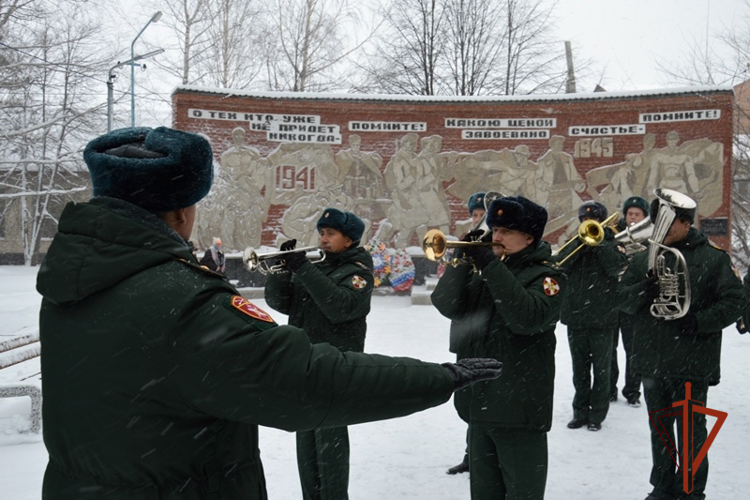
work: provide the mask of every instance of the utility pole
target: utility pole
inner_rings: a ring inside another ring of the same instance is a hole
[[[565,41],[565,47],[567,66],[566,93],[576,93],[576,83],[575,79],[573,63],[572,50],[570,41]]]

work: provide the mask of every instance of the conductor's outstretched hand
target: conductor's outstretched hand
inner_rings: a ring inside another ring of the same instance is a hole
[[[462,389],[478,381],[495,379],[501,375],[502,369],[502,362],[496,360],[491,358],[467,358],[454,363],[443,363],[442,365],[452,376],[455,382],[454,391]]]

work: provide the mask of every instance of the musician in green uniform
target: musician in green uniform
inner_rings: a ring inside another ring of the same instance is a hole
[[[373,286],[373,263],[370,253],[359,245],[366,224],[355,214],[326,207],[318,220],[319,246],[326,258],[321,262],[314,265],[307,259],[304,252],[294,252],[284,257],[285,266],[288,271],[269,275],[265,285],[265,299],[270,307],[289,316],[289,324],[304,329],[312,343],[327,343],[342,351],[363,352],[367,326],[366,317],[370,310],[370,303]],[[350,448],[347,426],[300,431],[296,433],[298,466],[304,500],[345,499],[348,494]],[[295,249],[296,239],[281,244],[282,252]]]
[[[456,393],[456,406],[461,417],[469,423],[469,457],[471,498],[492,500],[515,499],[538,500],[544,497],[547,472],[547,433],[551,426],[555,367],[554,356],[556,341],[554,333],[560,310],[561,273],[550,264],[550,246],[541,240],[548,215],[544,208],[521,196],[496,198],[488,208],[486,221],[492,232],[493,247],[475,245],[464,247],[457,256],[461,263],[447,269],[430,297],[439,312],[461,327],[457,332],[458,355],[491,357],[503,362],[504,372],[500,378]]]
[[[741,281],[735,273],[727,253],[712,245],[702,233],[692,226],[696,210],[696,203],[684,194],[669,189],[655,189],[656,198],[651,204],[650,217],[654,223],[653,240],[668,248],[664,249],[652,244],[648,250],[635,255],[619,286],[618,292],[622,309],[633,316],[634,333],[634,368],[642,377],[645,399],[649,413],[672,409],[674,403],[686,399],[686,382],[691,382],[690,399],[707,404],[708,387],[720,383],[721,330],[736,321],[743,311],[747,302]],[[650,420],[652,461],[650,481],[654,488],[646,500],[704,499],[708,472],[708,456],[694,471],[692,490],[684,491],[682,471],[677,468],[665,443],[678,443],[681,454],[683,440],[675,437],[675,423],[678,437],[683,435],[682,419],[657,413],[657,419],[664,427],[668,436],[662,436]],[[706,416],[695,412],[693,419],[693,436],[695,454],[700,451],[707,438]],[[667,274],[681,274],[678,294],[674,295],[660,285]],[[670,272],[658,273],[648,267],[652,249],[664,258],[664,266]],[[688,287],[690,300],[685,300]]]
[[[68,203],[60,219],[59,229],[39,270],[36,288],[43,297],[40,318],[44,442],[50,456],[41,491],[43,499],[267,499],[258,443],[258,424],[293,431],[335,427],[410,414],[446,402],[454,391],[474,381],[499,375],[499,363],[491,360],[468,360],[440,365],[412,359],[340,351],[328,344],[311,344],[303,329],[277,325],[270,315],[241,296],[225,277],[200,266],[188,247],[198,202],[209,192],[213,179],[213,154],[208,141],[198,135],[172,129],[139,127],[116,130],[90,141],[83,154],[91,175],[94,197],[87,203]]]
[[[598,431],[608,412],[609,406],[611,361],[614,337],[618,329],[617,287],[619,276],[627,263],[627,259],[614,238],[614,232],[611,227],[603,227],[603,238],[598,245],[587,245],[579,241],[578,246],[570,245],[557,255],[557,262],[561,263],[568,279],[561,310],[561,322],[568,326],[568,338],[572,360],[573,380],[575,391],[573,402],[573,419],[567,424],[568,428],[575,429],[586,426],[590,431]],[[590,201],[580,205],[578,216],[581,222],[591,220],[601,225],[607,218],[607,208],[601,203]]]
[[[617,350],[620,333],[622,334],[622,342],[626,357],[625,374],[625,382],[622,393],[630,407],[641,407],[640,395],[641,377],[632,369],[633,357],[633,335],[632,316],[620,310],[619,317],[620,330],[615,332],[612,353],[610,384],[610,402],[617,402],[617,384],[619,376],[619,371],[617,355]],[[628,226],[632,227],[647,218],[649,213],[649,203],[644,199],[637,196],[631,196],[624,202],[622,211],[623,217],[617,224],[618,232],[625,231]],[[647,240],[640,243],[625,244],[626,254],[630,260],[635,253],[646,250]]]

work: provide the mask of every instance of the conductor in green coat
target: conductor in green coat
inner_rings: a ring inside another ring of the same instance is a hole
[[[326,258],[315,265],[309,261],[303,252],[294,252],[284,258],[287,271],[269,275],[265,287],[265,298],[270,307],[289,316],[289,324],[304,329],[312,343],[327,343],[342,351],[363,352],[367,326],[366,317],[370,310],[370,303],[373,286],[372,261],[370,253],[359,245],[365,226],[363,221],[352,212],[343,212],[335,208],[325,208],[316,225],[320,237],[319,246]],[[303,496],[307,500],[348,499],[349,464],[350,452],[347,426],[297,431],[297,458]],[[296,246],[296,239],[283,243],[280,249],[290,251]]]
[[[200,266],[187,245],[196,215],[196,204],[211,190],[214,156],[207,140],[198,135],[163,127],[118,129],[95,139],[85,147],[84,158],[92,179],[94,197],[87,203],[68,203],[60,219],[58,231],[38,272],[37,289],[42,296],[40,323],[44,443],[50,456],[43,482],[42,499],[102,499],[106,500],[178,498],[182,500],[267,499],[265,482],[258,444],[258,424],[293,431],[342,426],[411,414],[446,402],[454,391],[478,379],[499,376],[499,363],[479,359],[439,365],[413,359],[343,352],[328,344],[311,344],[303,329],[277,325],[268,313],[241,296],[225,277]]]
[[[431,295],[431,300],[442,315],[461,324],[461,352],[468,356],[490,357],[503,362],[504,372],[498,379],[456,393],[456,406],[461,417],[469,423],[469,454],[471,498],[475,500],[500,500],[509,499],[540,500],[544,498],[547,473],[547,433],[551,428],[555,366],[554,360],[556,341],[554,331],[560,314],[562,274],[550,264],[550,246],[542,240],[548,213],[544,208],[521,196],[496,198],[488,208],[486,221],[492,232],[492,251],[486,246],[465,246],[462,263],[448,268]]]

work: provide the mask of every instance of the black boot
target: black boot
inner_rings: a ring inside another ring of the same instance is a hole
[[[469,464],[468,455],[465,455],[462,462],[455,466],[448,469],[446,473],[450,475],[455,475],[460,473],[469,472]]]
[[[566,426],[570,429],[577,429],[582,427],[588,424],[588,419],[586,418],[574,417]]]

